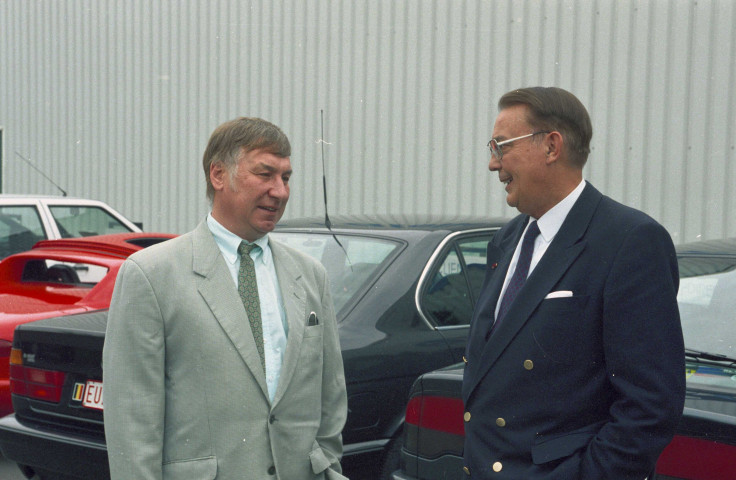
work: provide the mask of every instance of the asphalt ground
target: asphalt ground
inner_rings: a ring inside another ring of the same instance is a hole
[[[370,456],[359,462],[352,462],[345,465],[345,474],[352,480],[378,480],[380,473],[380,456]],[[0,456],[0,480],[26,480],[25,476],[21,473],[16,464]]]
[[[5,480],[26,480],[25,476],[22,474],[15,463],[8,460],[1,456],[0,457],[0,479]]]

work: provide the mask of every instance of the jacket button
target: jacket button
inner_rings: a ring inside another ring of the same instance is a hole
[[[463,417],[465,422],[469,422],[471,418],[471,416],[470,412],[465,412]]]
[[[463,355],[462,359],[465,364],[469,363],[468,362],[467,358],[464,356]]]
[[[504,427],[506,426],[506,422],[505,419],[501,418],[497,418],[496,421],[496,425],[499,427]]]
[[[463,472],[468,476],[470,476],[470,471],[468,467],[464,466],[463,468]]]
[[[497,473],[501,471],[503,467],[501,462],[495,462],[492,467],[493,471]]]
[[[275,415],[270,415],[269,419],[269,423],[272,424],[277,421]]]
[[[534,364],[532,360],[526,359],[523,363],[524,368],[527,370],[531,370],[534,368]]]
[[[272,466],[268,468],[267,473],[270,475],[274,475],[276,472],[275,466]]]

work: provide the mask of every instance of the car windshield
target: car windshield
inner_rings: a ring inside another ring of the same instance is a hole
[[[732,358],[736,357],[736,330],[733,326],[736,319],[736,258],[722,257],[690,257],[686,256],[679,259],[680,277],[680,286],[678,294],[678,301],[686,347],[698,351],[725,355]]]
[[[311,233],[275,232],[269,234],[276,240],[311,256],[321,262],[325,267],[327,271],[336,312],[339,312],[354,295],[361,290],[400,245],[398,242],[380,238],[355,235],[335,235],[341,244],[338,244],[331,234]]]
[[[60,234],[62,238],[84,237],[96,235],[120,233],[126,233],[132,231],[116,218],[102,208],[87,206],[75,206],[50,206],[49,208],[59,229]]]

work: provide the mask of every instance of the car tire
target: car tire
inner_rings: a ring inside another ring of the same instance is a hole
[[[392,480],[392,473],[400,469],[400,462],[401,452],[403,445],[403,440],[400,436],[392,440],[387,447],[383,459],[380,480]]]

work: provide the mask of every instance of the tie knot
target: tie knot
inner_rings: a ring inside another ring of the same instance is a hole
[[[238,248],[238,252],[241,257],[248,255],[249,256],[251,251],[255,249],[260,248],[257,244],[253,243],[251,243],[241,242],[241,243]]]
[[[528,228],[525,234],[525,239],[534,239],[540,234],[540,230],[536,221],[535,220],[530,223]]]

